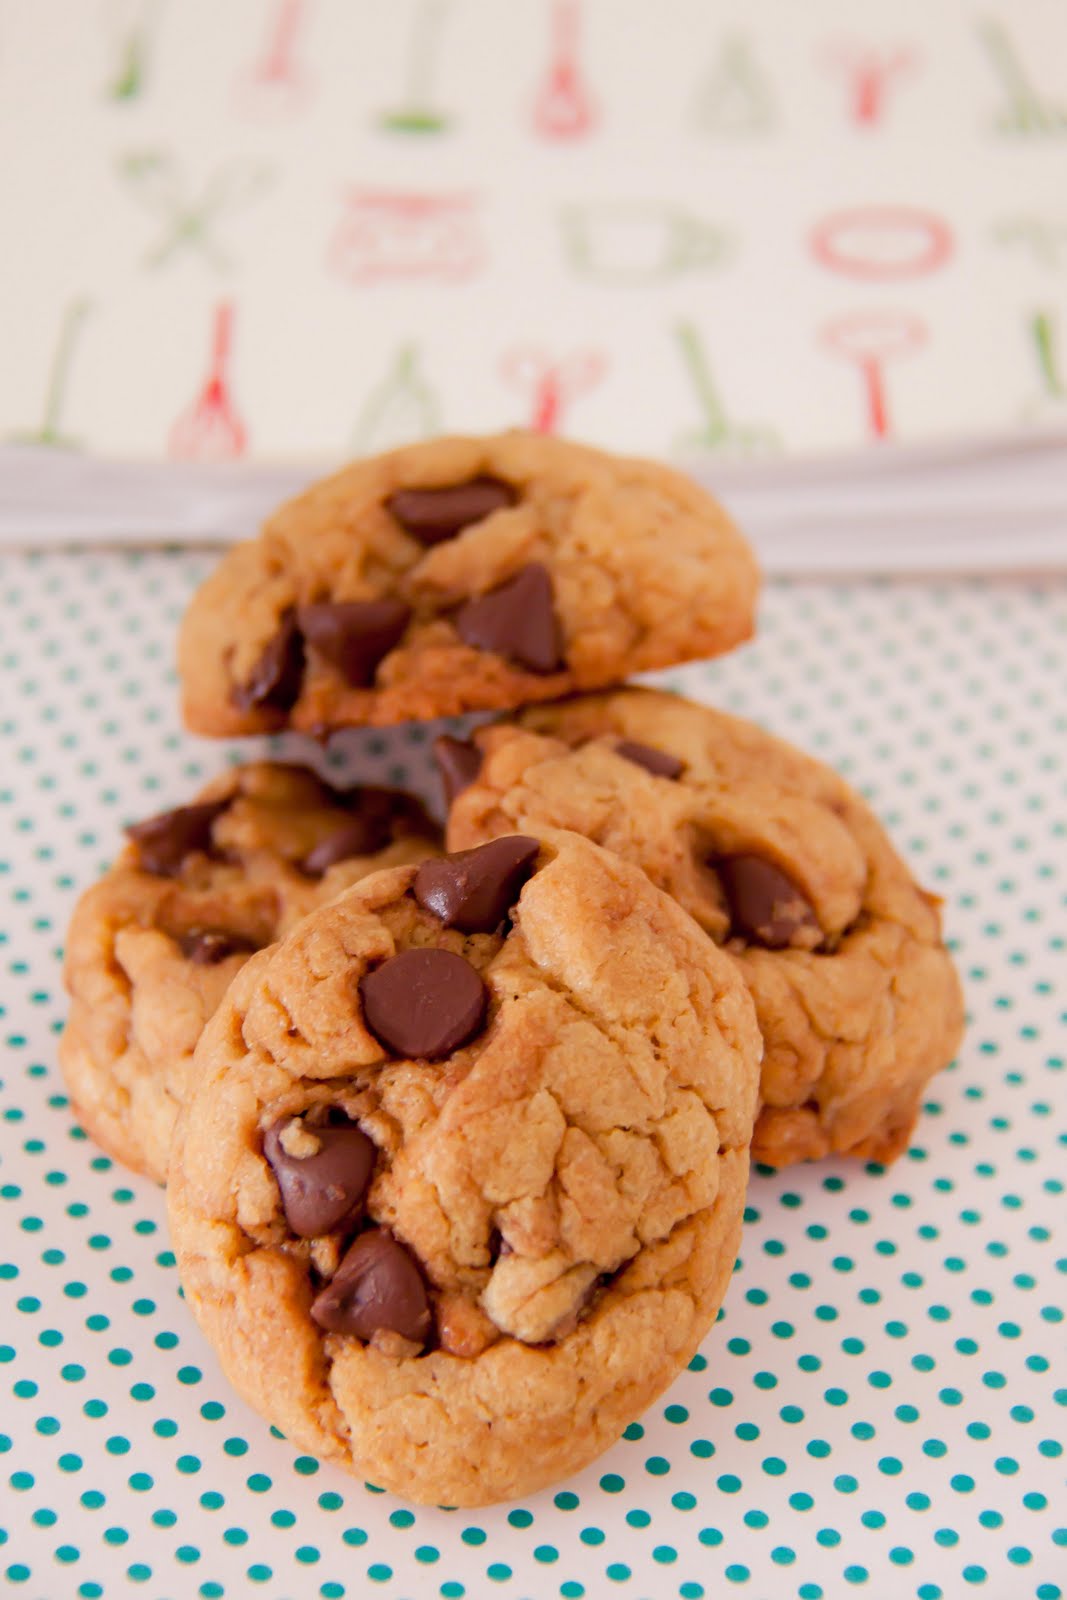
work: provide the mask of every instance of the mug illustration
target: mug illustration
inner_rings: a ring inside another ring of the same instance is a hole
[[[576,274],[606,285],[644,285],[673,278],[687,272],[718,268],[730,253],[730,239],[721,228],[679,207],[652,201],[605,201],[564,208],[559,217],[566,258]]]
[[[992,236],[996,243],[1009,247],[1018,245],[1026,248],[1035,264],[1049,271],[1056,271],[1067,265],[1067,218],[1056,218],[1041,216],[1018,216],[1003,219],[993,225]]]

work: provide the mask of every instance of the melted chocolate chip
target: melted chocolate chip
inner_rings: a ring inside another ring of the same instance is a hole
[[[330,801],[337,809],[348,813],[348,820],[339,820],[337,828],[312,848],[301,864],[302,870],[310,876],[322,876],[334,863],[360,855],[370,855],[384,848],[399,834],[417,832],[429,835],[436,831],[418,798],[404,791],[370,786],[357,786],[348,790],[329,790]]]
[[[440,949],[418,947],[395,956],[361,978],[360,991],[367,1027],[395,1055],[407,1058],[440,1059],[450,1054],[474,1035],[482,1025],[487,1003],[486,990],[478,973],[462,956]]]
[[[233,954],[251,954],[257,947],[253,942],[241,936],[225,930],[205,929],[194,929],[183,936],[178,942],[183,955],[195,965],[216,965]]]
[[[481,769],[482,754],[472,742],[443,735],[434,740],[432,751],[439,775],[446,808],[450,808],[456,797],[475,781]]]
[[[466,932],[488,932],[499,926],[517,899],[522,886],[530,875],[539,849],[539,841],[525,836],[503,836],[476,848],[455,853],[441,859],[425,861],[419,868],[413,884],[413,892],[418,903],[439,918],[444,925]]]
[[[484,474],[459,485],[441,488],[399,490],[386,500],[386,507],[408,533],[425,545],[434,545],[453,537],[465,528],[483,520],[493,512],[516,503],[516,492],[510,485]]]
[[[812,906],[790,878],[772,863],[756,855],[740,854],[713,862],[727,899],[731,916],[731,933],[774,950],[788,947],[799,930],[819,926]]]
[[[547,569],[539,563],[531,563],[520,570],[510,579],[481,597],[467,601],[456,614],[455,627],[464,642],[476,648],[497,653],[536,673],[546,674],[558,670],[563,663],[561,630],[554,608],[551,581]]]
[[[307,642],[334,667],[352,687],[366,687],[372,685],[379,662],[396,646],[404,632],[411,615],[411,608],[400,601],[386,599],[373,601],[310,604],[299,607],[296,614],[299,626]]]
[[[175,809],[130,826],[125,831],[137,848],[141,869],[158,876],[171,877],[179,873],[186,858],[195,852],[211,853],[213,822],[227,809],[228,800],[208,802]]]
[[[303,638],[298,627],[294,610],[284,612],[275,634],[265,647],[246,683],[234,687],[231,694],[232,702],[241,710],[266,709],[289,711],[300,695],[305,657]]]
[[[293,1120],[284,1116],[264,1133],[263,1152],[274,1173],[280,1191],[284,1213],[291,1229],[298,1237],[318,1237],[355,1222],[361,1213],[363,1201],[371,1180],[376,1157],[376,1147],[357,1125],[347,1120],[342,1124],[307,1129],[320,1145],[316,1153],[301,1157],[292,1155],[283,1147],[282,1132]]]
[[[654,775],[673,780],[678,778],[684,767],[684,763],[678,758],[668,753],[635,741],[623,740],[615,748],[618,755]]]
[[[349,1334],[368,1342],[378,1331],[390,1330],[420,1345],[425,1343],[432,1326],[426,1287],[412,1254],[383,1227],[362,1232],[348,1249],[335,1274],[313,1301],[310,1313],[319,1326],[331,1332]]]
[[[309,876],[321,877],[334,864],[352,857],[371,854],[382,847],[388,838],[388,824],[379,818],[357,814],[315,846],[302,861],[301,868]]]

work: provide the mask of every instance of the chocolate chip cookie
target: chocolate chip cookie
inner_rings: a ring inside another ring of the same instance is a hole
[[[501,837],[472,852],[377,872],[305,920],[279,945],[252,958],[234,980],[196,1050],[196,1075],[176,1136],[167,1193],[185,1295],[235,1387],[295,1444],[415,1501],[473,1506],[527,1493],[576,1470],[606,1448],[687,1362],[714,1319],[732,1269],[739,1235],[761,1046],[751,1001],[734,964],[636,867],[572,834]]]
[[[618,457],[543,436],[514,432],[493,438],[442,438],[353,464],[281,508],[257,539],[234,548],[195,595],[181,627],[179,659],[185,721],[194,732],[223,736],[292,727],[322,735],[337,727],[387,724],[477,710],[510,708],[617,681],[634,672],[721,653],[751,635],[758,580],[755,558],[720,506],[692,482],[663,466]]]
[[[134,825],[117,864],[80,899],[67,939],[65,979],[73,1001],[59,1053],[76,1112],[93,1138],[123,1163],[163,1181],[176,1111],[185,1096],[193,1049],[232,977],[254,951],[272,942],[312,908],[342,891],[375,867],[420,860],[439,846],[439,833],[413,796],[374,787],[336,791],[306,768],[253,762],[211,782],[196,802]]]
[[[473,742],[439,740],[437,750],[450,810],[446,841],[453,850],[522,828],[571,827],[636,863],[735,958],[753,995],[765,1045],[754,1158],[773,1166],[840,1153],[889,1162],[905,1149],[928,1078],[950,1061],[962,1036],[963,1012],[959,979],[942,941],[937,898],[918,887],[869,808],[834,771],[749,723],[669,695],[633,689],[528,710],[514,723],[481,729]]]

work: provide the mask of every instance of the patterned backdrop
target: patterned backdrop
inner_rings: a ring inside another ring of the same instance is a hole
[[[861,8],[849,0],[721,0],[392,0],[7,0],[0,11],[0,186],[7,291],[0,305],[0,433],[84,444],[114,454],[335,456],[437,431],[523,422],[649,453],[706,456],[792,451],[1067,419],[1067,23],[1059,0],[905,0]]]

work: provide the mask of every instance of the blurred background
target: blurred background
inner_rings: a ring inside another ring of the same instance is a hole
[[[329,459],[433,433],[521,424],[685,461],[812,454],[886,438],[911,441],[1056,423],[1067,415],[1067,51],[1059,0],[951,4],[663,0],[393,0],[7,0],[0,15],[0,182],[7,291],[0,306],[0,434],[125,457]]]

